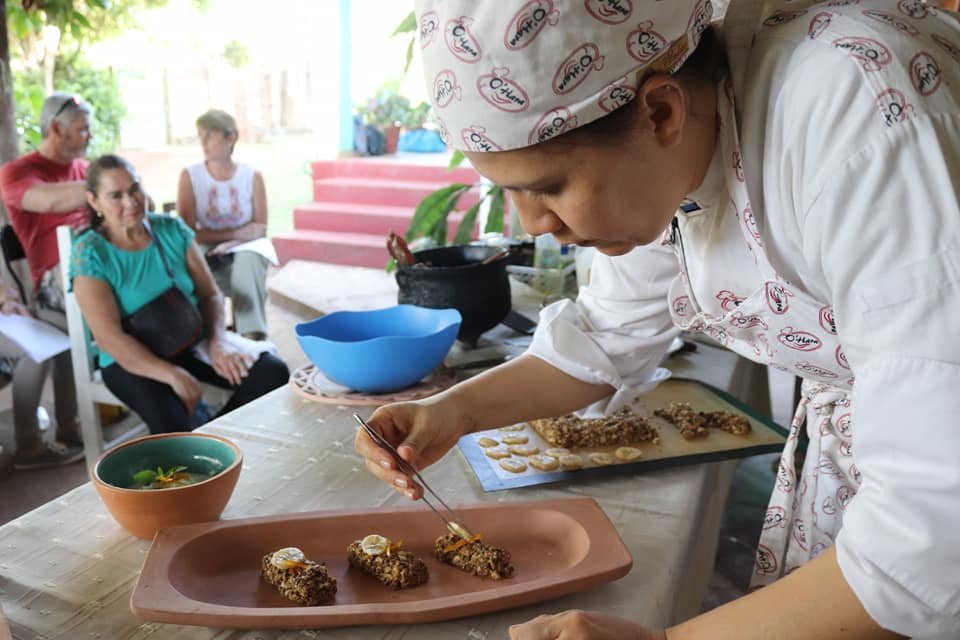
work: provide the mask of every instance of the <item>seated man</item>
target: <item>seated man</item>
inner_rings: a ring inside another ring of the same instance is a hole
[[[63,224],[82,225],[85,221],[85,180],[87,163],[84,157],[91,138],[90,125],[92,108],[79,97],[64,93],[53,93],[44,102],[40,117],[42,140],[38,149],[0,167],[0,196],[14,230],[24,248],[34,287],[33,300],[19,301],[36,317],[67,331],[59,267],[56,227]],[[70,447],[79,446],[80,438],[75,416],[66,423],[58,425],[58,439]],[[71,367],[68,355],[55,365],[55,379],[72,381],[72,374],[59,371]],[[67,384],[54,382],[58,388],[67,394]],[[71,399],[70,405],[75,407],[75,399]],[[58,419],[67,420],[65,416],[58,415]]]
[[[13,373],[12,389],[15,436],[14,468],[18,470],[39,469],[79,461],[83,456],[83,450],[78,437],[77,406],[69,350],[41,363],[36,363],[26,355],[18,345],[0,332],[0,356],[17,361]],[[37,413],[45,381],[52,368],[58,443],[44,440],[41,434]],[[0,314],[31,316],[13,288],[0,280]]]
[[[65,224],[76,226],[84,224],[86,161],[84,157],[91,138],[90,125],[91,107],[79,97],[63,93],[54,93],[45,100],[40,117],[42,140],[38,149],[4,165],[0,170],[0,194],[15,232],[24,248],[34,285],[34,300],[28,301],[39,317],[65,328],[65,320],[60,320],[55,316],[63,316],[63,296],[57,269],[59,260],[55,227]]]

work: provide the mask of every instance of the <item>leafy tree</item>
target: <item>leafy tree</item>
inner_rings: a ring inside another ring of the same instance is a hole
[[[239,69],[245,66],[249,63],[250,56],[248,47],[240,41],[233,39],[224,45],[224,50],[222,54],[223,59],[234,69]]]
[[[3,140],[23,140],[27,149],[36,147],[40,139],[38,118],[44,97],[55,89],[82,95],[94,108],[94,138],[89,152],[94,155],[113,150],[119,137],[120,123],[125,114],[116,79],[110,70],[93,69],[83,58],[82,51],[90,43],[117,35],[137,25],[137,17],[141,10],[164,6],[169,0],[26,0],[8,5],[5,0],[0,0],[3,7],[4,31],[8,38],[3,38],[0,50],[0,67],[12,55],[20,62],[17,72],[5,77],[0,69],[0,116],[5,115],[2,103],[4,89],[12,86],[15,120],[13,126],[0,121],[0,132]],[[206,8],[210,0],[191,0],[194,6],[202,10]],[[0,155],[0,160],[11,159]]]

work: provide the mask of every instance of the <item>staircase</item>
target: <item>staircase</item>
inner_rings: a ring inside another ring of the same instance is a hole
[[[312,162],[313,201],[296,207],[293,218],[294,231],[272,236],[281,264],[296,258],[337,264],[383,268],[389,259],[384,242],[390,230],[403,234],[406,230],[416,207],[425,196],[454,182],[473,184],[479,180],[479,174],[471,167],[459,167],[449,172],[445,163],[448,156],[430,157],[387,156],[375,158],[350,158]],[[478,201],[479,193],[476,188],[461,196],[458,207],[462,212]],[[448,219],[448,236],[452,237],[463,213],[453,213]]]

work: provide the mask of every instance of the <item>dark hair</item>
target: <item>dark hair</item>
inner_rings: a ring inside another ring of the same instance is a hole
[[[708,27],[702,34],[698,46],[677,71],[671,74],[686,87],[698,86],[702,84],[719,82],[728,67],[724,48],[713,27]],[[566,143],[580,143],[586,140],[602,143],[617,143],[623,139],[625,131],[632,131],[638,117],[637,108],[629,108],[635,104],[632,100],[606,115],[557,137],[556,141]],[[644,79],[657,72],[650,70]]]
[[[99,188],[103,171],[118,169],[124,169],[138,181],[139,177],[131,162],[117,155],[107,154],[97,158],[88,165],[86,177],[86,191],[96,195]],[[87,210],[89,229],[95,229],[102,223],[102,219],[88,202],[85,206]]]

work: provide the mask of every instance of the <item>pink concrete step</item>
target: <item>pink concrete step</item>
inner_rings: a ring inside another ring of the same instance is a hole
[[[312,202],[297,206],[294,211],[294,229],[338,231],[371,234],[385,236],[392,230],[403,235],[408,227],[414,213],[415,207],[405,206],[400,207],[387,205],[335,202]],[[448,236],[453,237],[463,216],[462,212],[454,212],[448,218]]]
[[[332,177],[314,181],[313,200],[319,202],[343,202],[415,207],[427,196],[437,190],[449,186],[450,182],[437,182],[361,177]],[[472,189],[460,198],[459,207],[468,208],[479,200],[479,190]]]
[[[426,159],[413,159],[405,160],[401,157],[377,158],[349,158],[311,162],[311,170],[314,181],[334,177],[377,177],[389,179],[431,181],[449,183],[455,182],[472,183],[479,181],[480,177],[476,170],[469,166],[460,166],[451,171],[445,167],[448,156],[444,155],[431,164],[426,164]]]
[[[389,256],[385,246],[385,237],[378,235],[333,231],[309,230],[294,230],[296,231],[271,236],[282,265],[292,259],[300,259],[346,265],[384,268],[389,260]],[[316,285],[322,287],[323,282]]]

